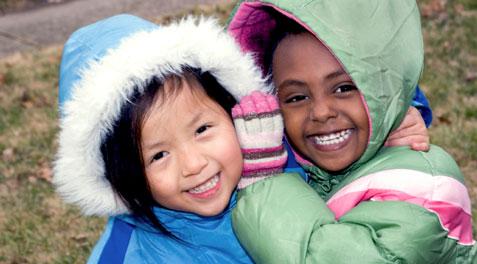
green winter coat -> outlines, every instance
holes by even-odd
[[[229,31],[239,42],[244,50],[255,52],[259,64],[265,64],[265,51],[270,48],[269,39],[275,29],[274,18],[284,15],[298,21],[325,43],[340,61],[365,98],[371,127],[369,144],[361,158],[339,174],[331,174],[309,163],[302,163],[310,178],[310,186],[294,174],[284,174],[255,184],[242,191],[233,215],[234,227],[238,238],[257,263],[477,263],[475,246],[472,237],[472,223],[470,201],[460,170],[452,158],[441,148],[432,145],[429,152],[414,152],[405,147],[383,148],[386,136],[400,123],[408,108],[423,67],[423,46],[419,10],[414,0],[333,0],[283,1],[246,1],[239,3],[230,22]]]

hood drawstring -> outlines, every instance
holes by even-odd
[[[304,168],[308,176],[308,182],[323,199],[326,200],[329,198],[329,194],[334,190],[336,185],[340,183],[344,177],[344,175],[321,174],[319,168],[312,166],[307,166]]]

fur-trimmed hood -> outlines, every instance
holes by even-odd
[[[78,205],[86,215],[114,215],[128,212],[127,208],[113,190],[105,175],[104,163],[100,149],[101,144],[111,130],[119,116],[121,108],[136,89],[141,93],[152,76],[161,80],[172,73],[180,73],[184,66],[195,68],[211,73],[224,88],[238,100],[252,90],[260,90],[265,92],[270,90],[250,56],[243,53],[233,40],[214,19],[188,18],[167,26],[161,26],[131,15],[118,15],[84,27],[73,33],[65,45],[60,68],[59,95],[60,119],[59,147],[54,167],[54,176],[53,181],[60,195],[68,202]]]

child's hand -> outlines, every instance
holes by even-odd
[[[232,110],[232,115],[244,158],[244,166],[241,179],[238,185],[239,190],[255,182],[282,172],[287,159],[287,153],[283,143],[283,122],[276,97],[262,92],[255,91],[244,97]]]
[[[427,129],[423,120],[419,112],[416,108],[411,106],[408,110],[404,119],[398,128],[390,134],[386,142],[385,141],[385,146],[410,146],[412,150],[421,151],[429,151],[429,137]]]

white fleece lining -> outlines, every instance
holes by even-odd
[[[238,100],[253,90],[268,92],[272,90],[262,77],[260,71],[255,65],[252,57],[241,52],[240,48],[215,20],[189,18],[168,26],[161,26],[157,30],[135,33],[123,40],[117,48],[111,50],[98,62],[92,62],[81,73],[80,81],[75,82],[71,98],[64,104],[62,117],[60,121],[59,148],[54,168],[55,175],[53,181],[59,193],[67,202],[77,204],[87,215],[114,215],[128,212],[127,208],[113,191],[111,186],[104,176],[105,171],[100,146],[103,139],[111,129],[120,112],[121,107],[128,99],[136,86],[142,92],[145,82],[155,75],[159,80],[172,73],[178,73],[184,65],[210,72],[222,86],[226,89]]]

